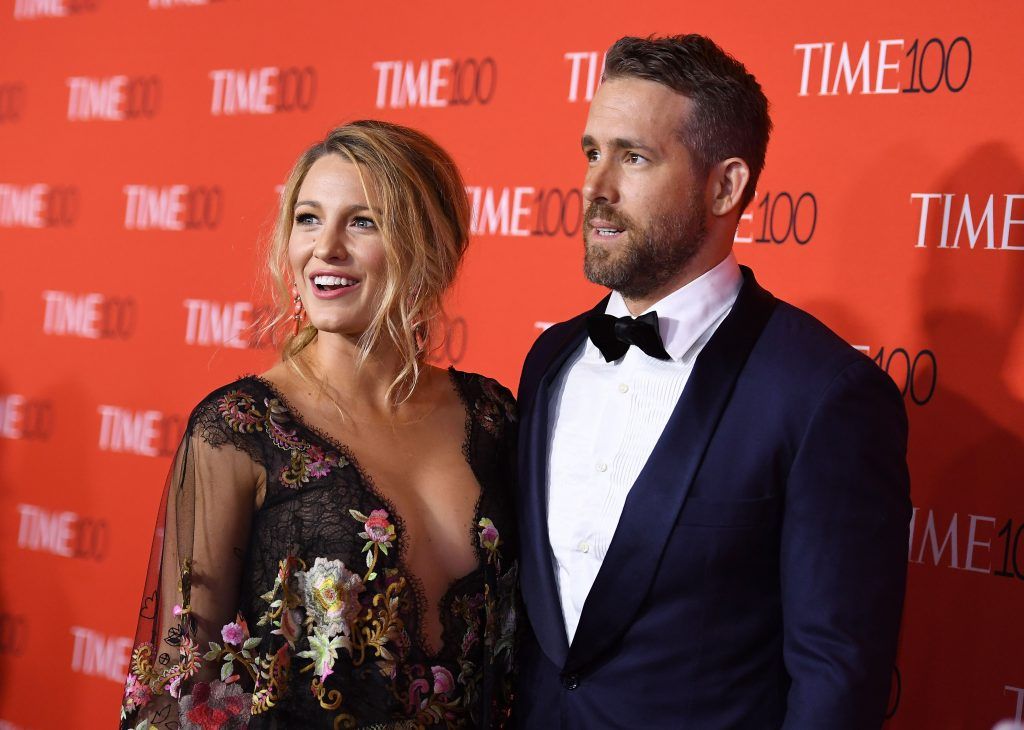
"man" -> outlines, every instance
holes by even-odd
[[[622,38],[608,52],[603,83],[593,99],[582,143],[586,159],[585,274],[614,291],[591,311],[545,331],[526,358],[520,387],[522,587],[529,626],[522,648],[516,717],[526,728],[878,728],[885,713],[904,592],[909,504],[905,412],[899,392],[883,372],[811,316],[773,297],[732,257],[737,219],[753,197],[770,130],[766,99],[753,76],[706,37],[691,35],[659,39]]]

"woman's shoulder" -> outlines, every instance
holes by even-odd
[[[495,379],[479,373],[461,371],[451,367],[449,371],[452,378],[456,380],[467,406],[476,418],[483,421],[485,425],[517,421],[517,410],[515,398],[510,390]]]
[[[511,390],[494,378],[479,373],[459,370],[453,366],[448,368],[451,376],[457,380],[462,388],[475,391],[492,400],[499,402],[515,404],[515,398]]]
[[[269,382],[257,375],[246,375],[213,389],[195,405],[188,419],[188,431],[214,447],[231,441],[238,447],[241,441],[249,441],[265,430],[265,423],[276,404],[275,392]]]
[[[272,391],[269,383],[259,376],[250,374],[244,375],[233,381],[217,387],[200,399],[191,412],[190,423],[199,417],[214,413],[223,413],[240,408],[244,408],[247,404],[261,404]]]

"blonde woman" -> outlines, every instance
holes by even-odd
[[[481,376],[433,367],[424,362],[431,329],[467,244],[469,210],[461,177],[449,156],[425,135],[396,125],[362,120],[334,130],[299,158],[284,190],[269,265],[282,299],[281,320],[294,318],[295,331],[284,343],[281,362],[263,375],[246,377],[212,392],[194,409],[166,489],[122,711],[122,728],[500,727],[507,717],[515,624],[515,539],[511,495],[515,433],[514,405],[508,390]]]

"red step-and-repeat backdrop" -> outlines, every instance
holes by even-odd
[[[286,172],[299,152],[339,122],[373,116],[424,129],[451,151],[462,168],[474,208],[473,242],[450,305],[450,338],[441,358],[516,386],[522,357],[542,328],[588,307],[603,293],[581,276],[580,191],[585,165],[578,142],[606,49],[618,36],[696,32],[710,35],[754,71],[771,99],[775,129],[759,191],[736,233],[736,252],[775,294],[811,311],[887,371],[903,391],[910,416],[914,514],[908,549],[908,595],[888,728],[985,728],[1024,711],[1024,500],[1020,499],[1024,465],[1024,158],[1020,3],[859,2],[856,7],[808,0],[783,3],[593,2],[441,3],[238,0],[0,0],[0,729],[109,728],[116,722],[163,475],[192,405],[216,385],[269,366],[276,355],[249,326],[268,305],[259,257]]]

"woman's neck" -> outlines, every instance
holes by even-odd
[[[403,367],[402,358],[394,348],[378,347],[359,365],[360,349],[356,340],[342,335],[320,332],[316,339],[300,352],[297,357],[303,358],[312,370],[314,377],[328,388],[332,397],[340,400],[347,410],[354,414],[358,412],[373,415],[395,417],[404,407],[395,408],[388,397],[388,391]],[[421,388],[417,386],[417,392],[405,404],[412,405]],[[424,380],[431,368],[424,367],[420,381]]]

